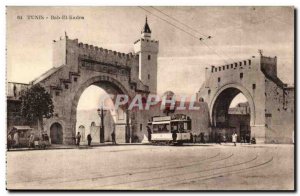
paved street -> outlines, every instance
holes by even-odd
[[[68,149],[23,151],[7,152],[7,189],[102,189],[109,190],[113,189],[164,190],[233,190],[237,189],[248,190],[269,190],[279,189],[290,190],[294,188],[294,161],[293,157],[294,145],[240,145],[236,147],[229,145],[206,145],[172,146],[130,145],[120,145],[116,146],[104,146],[87,149]]]

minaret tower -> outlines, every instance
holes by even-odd
[[[135,53],[139,55],[139,78],[143,84],[148,86],[149,88],[150,93],[155,94],[157,93],[157,59],[159,48],[159,42],[151,39],[151,30],[148,24],[147,17],[146,18],[145,24],[141,32],[141,38],[136,41],[134,45],[134,49]]]

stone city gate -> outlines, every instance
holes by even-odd
[[[151,39],[151,31],[146,19],[145,24],[141,32],[141,37],[134,42],[134,53],[122,53],[87,44],[83,44],[76,39],[70,39],[66,34],[58,40],[53,40],[53,67],[49,70],[28,84],[8,83],[8,99],[9,106],[14,106],[19,107],[20,103],[19,99],[21,91],[28,89],[31,85],[39,84],[45,87],[47,91],[51,94],[54,106],[54,116],[49,119],[44,119],[44,127],[50,136],[53,135],[56,143],[72,144],[76,129],[76,119],[77,107],[79,99],[84,90],[90,86],[95,85],[103,89],[109,94],[115,95],[120,94],[128,95],[129,99],[134,97],[136,94],[140,94],[143,99],[150,93],[157,94],[157,58],[159,46],[159,42],[155,40]],[[130,142],[133,137],[140,139],[143,138],[145,128],[147,124],[147,120],[141,111],[129,111],[123,108],[126,112],[126,127],[130,124],[129,129],[126,128],[126,142]],[[18,121],[13,112],[8,112],[9,119],[8,128],[15,124]],[[16,105],[15,100],[19,102]]]
[[[197,94],[197,97],[208,103],[209,108],[210,120],[212,128],[224,127],[228,126],[228,111],[231,102],[237,94],[242,93],[247,99],[250,110],[250,127],[251,137],[255,137],[258,143],[267,143],[271,142],[286,143],[290,143],[293,129],[293,113],[290,109],[294,107],[293,101],[288,102],[294,97],[294,90],[282,82],[277,76],[277,58],[266,57],[261,55],[260,56],[229,64],[221,66],[212,66],[205,69],[205,80]]]

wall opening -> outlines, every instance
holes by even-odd
[[[125,143],[125,128],[126,118],[123,117],[127,115],[123,111],[120,107],[119,110],[121,111],[115,111],[113,107],[114,101],[110,98],[106,98],[104,104],[103,101],[104,97],[112,96],[118,94],[114,87],[109,85],[98,84],[94,84],[85,89],[81,95],[78,102],[76,116],[76,135],[79,131],[82,137],[81,141],[84,143],[87,142],[87,135],[91,133],[92,139],[92,143],[100,143],[100,133],[101,119],[97,111],[103,104],[111,108],[105,111],[104,120],[104,132],[101,133],[101,142],[112,142],[111,133],[115,131],[117,142],[121,143]],[[122,118],[119,117],[122,116]]]
[[[212,122],[213,134],[212,136],[214,141],[227,141],[231,142],[231,135],[235,132],[237,133],[239,142],[250,142],[251,130],[250,126],[251,114],[250,107],[247,99],[239,89],[233,88],[228,88],[221,92],[214,103],[212,114]]]
[[[54,144],[62,144],[63,142],[63,132],[61,124],[57,123],[53,123],[50,128],[50,133],[51,143]]]

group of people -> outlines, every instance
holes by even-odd
[[[82,137],[80,133],[81,132],[77,132],[77,135],[72,139],[74,139],[74,143],[78,146],[80,146],[81,138]],[[88,134],[87,137],[88,146],[91,146],[92,138],[91,134]],[[115,144],[116,144],[116,141],[115,132],[114,130],[111,134],[112,139],[112,143]]]
[[[43,133],[42,132],[41,137],[36,137],[34,133],[32,131],[29,136],[23,137],[25,136],[21,136],[23,139],[21,143],[20,140],[20,133],[17,131],[16,131],[8,134],[7,139],[7,146],[8,150],[12,148],[26,147],[26,145],[29,148],[34,148],[36,147],[34,142],[37,141],[39,146],[43,148],[45,148],[50,145],[50,141],[49,137],[47,133]],[[28,146],[27,145],[28,142]]]
[[[18,148],[20,145],[19,137],[19,133],[17,132],[13,133],[9,133],[7,139],[7,146],[8,150],[11,148]]]
[[[77,134],[74,138],[73,136],[74,142],[77,146],[80,146],[81,138],[82,137],[80,133],[81,132],[77,132]],[[92,139],[91,134],[88,134],[87,136],[88,146],[91,146],[91,143]]]

